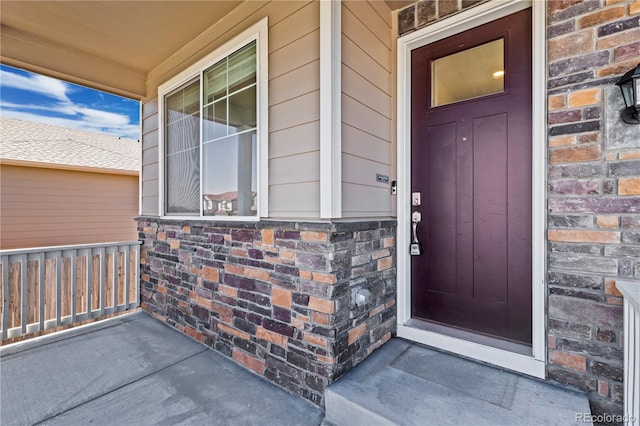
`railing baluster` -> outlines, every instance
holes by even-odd
[[[140,264],[141,261],[140,256],[140,245],[138,242],[135,246],[136,265],[135,270],[135,275],[136,273],[135,280],[135,307],[140,306]]]
[[[112,262],[113,260],[112,267],[112,299],[113,313],[117,312],[118,290],[117,292],[118,282],[118,276],[117,272],[118,260],[118,248],[114,247],[112,250]]]
[[[76,303],[77,295],[77,285],[76,281],[77,275],[76,264],[77,250],[71,250],[71,270],[70,274],[71,286],[71,298],[70,302],[71,310],[71,321],[73,324],[76,320],[77,307]]]
[[[86,292],[86,301],[87,317],[88,319],[92,318],[92,298],[94,297],[92,293],[93,279],[93,250],[90,248],[86,250],[86,272],[87,276],[86,285],[87,285]]]
[[[20,285],[21,299],[21,333],[25,335],[27,331],[28,315],[28,311],[27,307],[28,303],[28,296],[27,292],[28,284],[28,269],[27,256],[28,255],[24,254],[19,257],[20,261],[21,281]]]
[[[56,327],[61,325],[62,311],[62,301],[61,297],[62,289],[62,260],[61,251],[56,251],[54,256],[55,260],[56,268]]]
[[[106,258],[106,251],[104,247],[100,247],[98,251],[100,262],[100,266],[99,281],[100,285],[99,290],[99,298],[100,296],[99,302],[100,316],[104,316],[105,300],[105,295],[106,265],[105,266]]]
[[[124,300],[125,310],[129,309],[129,304],[130,282],[130,246],[126,245],[128,246],[124,246]]]
[[[40,331],[44,330],[45,326],[45,261],[45,253],[38,253],[37,257],[39,266],[38,265],[38,269],[39,303],[39,329]]]
[[[3,288],[2,323],[2,339],[7,339],[9,323],[8,325],[9,297],[9,267],[8,256],[2,255],[2,284]]]

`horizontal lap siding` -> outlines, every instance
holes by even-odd
[[[343,217],[388,216],[392,214],[392,203],[389,184],[376,183],[376,173],[391,177],[392,169],[392,67],[393,69],[391,15],[385,5],[362,1],[344,1],[342,11],[342,198]]]
[[[270,143],[269,161],[270,217],[319,217],[319,2],[314,2],[305,5],[276,24],[270,21],[269,42],[269,91],[270,121],[269,125]],[[281,2],[276,2],[272,8],[281,7]]]
[[[0,247],[4,249],[59,245],[95,243],[110,241],[128,241],[137,239],[136,224],[133,219],[138,213],[138,177],[131,175],[121,175],[2,165],[1,170],[2,177],[1,184],[2,201],[0,211]]]
[[[157,215],[159,211],[159,168],[158,123],[158,99],[157,96],[143,103],[142,110],[143,121],[142,126],[142,198],[141,213],[144,215]]]
[[[222,21],[212,27],[171,58],[150,73],[147,90],[150,95],[157,93],[157,86],[217,48],[243,30],[264,17],[269,17],[269,162],[269,217],[319,217],[319,2],[298,1],[294,2],[248,2],[235,9]],[[157,97],[143,103],[143,154],[142,213],[148,215],[158,215],[158,122]]]

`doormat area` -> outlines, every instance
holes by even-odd
[[[461,393],[507,409],[511,408],[517,385],[520,379],[518,375],[427,348],[412,345],[390,364],[394,368],[433,383],[443,386]]]

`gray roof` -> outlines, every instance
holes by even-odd
[[[22,162],[32,162],[50,165],[70,166],[84,168],[109,169],[138,172],[140,161],[140,145],[138,141],[105,134],[67,128],[3,117],[0,117],[0,159]]]

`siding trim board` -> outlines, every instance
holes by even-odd
[[[143,142],[142,143],[143,125],[142,127],[144,113],[143,110],[143,104],[141,101],[139,104],[139,128],[140,132],[139,151],[139,159],[140,157],[138,176],[138,215],[141,215],[143,210],[143,172],[145,164],[145,160]],[[156,151],[160,148],[156,147]]]
[[[320,218],[340,218],[342,214],[342,164],[341,160],[342,142],[342,136],[340,123],[342,118],[341,101],[342,84],[341,79],[341,68],[342,54],[341,50],[342,24],[342,2],[322,1],[320,5]]]

